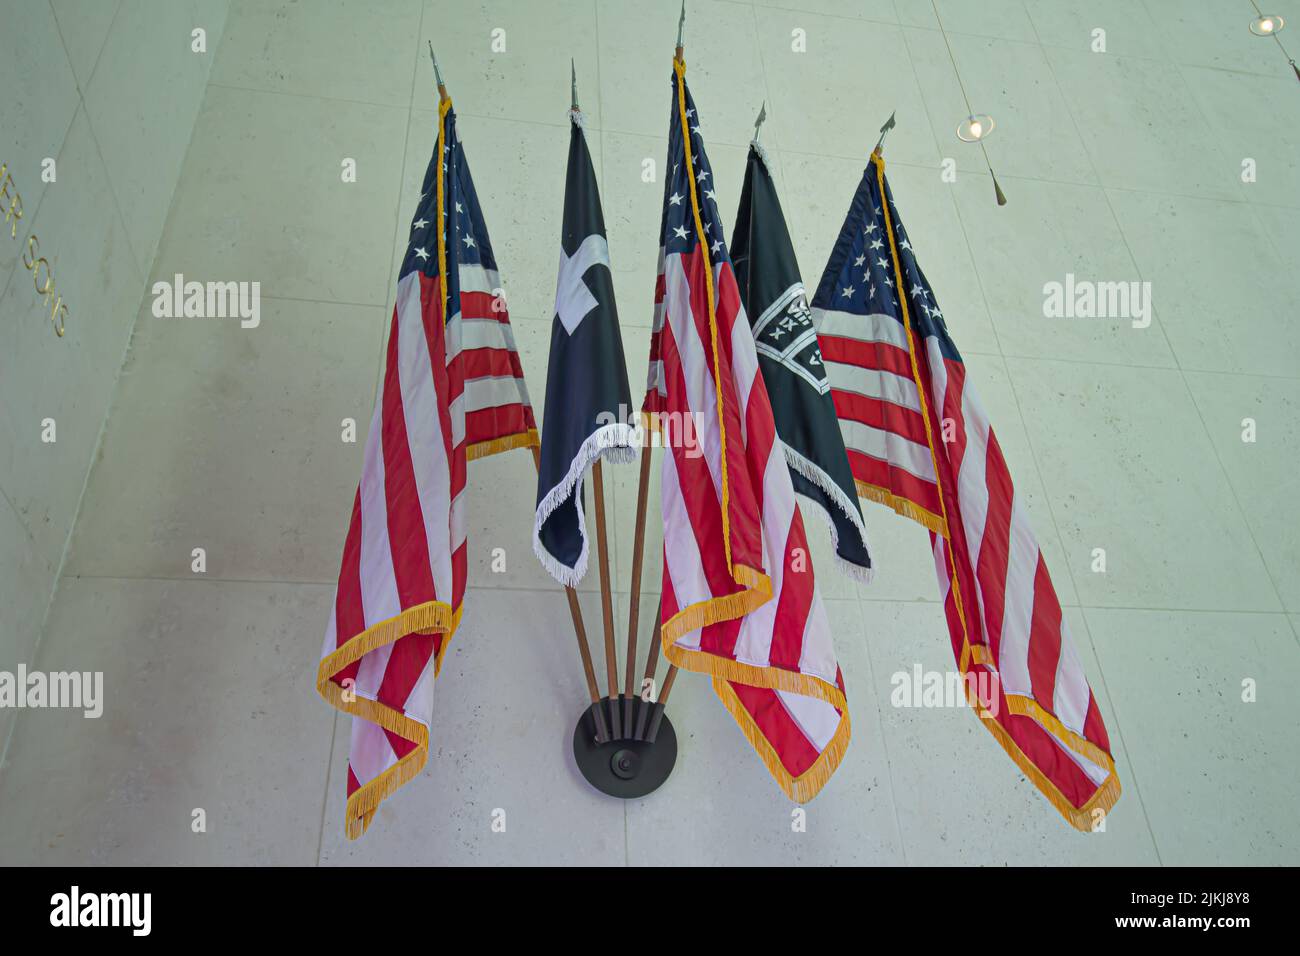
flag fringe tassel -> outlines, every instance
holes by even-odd
[[[1029,717],[1039,723],[1064,745],[1094,763],[1113,773],[1114,769],[1113,758],[1094,743],[1066,727],[1057,716],[1048,711],[1032,698],[1026,696],[1006,694],[1009,711],[1014,715]]]
[[[1091,833],[1115,805],[1121,794],[1121,786],[1111,758],[1107,755],[1101,764],[1109,770],[1107,778],[1083,807],[1076,807],[1019,747],[1005,728],[992,718],[981,718],[979,722],[987,727],[994,738],[1018,767],[1048,801],[1075,829]],[[977,701],[973,705],[978,715],[983,706]],[[1008,701],[1013,713],[1018,711],[1009,696]],[[1102,815],[1098,818],[1098,809]]]
[[[870,553],[866,530],[857,502],[847,498],[840,486],[822,469],[783,442],[782,446],[788,466],[805,478],[826,494],[856,529],[863,549]],[[839,532],[831,514],[821,503],[806,496],[801,496],[823,516],[827,525],[835,552],[835,561],[839,570],[847,576],[861,583],[870,583],[874,577],[874,567],[863,567],[843,559],[838,552]]]
[[[345,814],[345,831],[348,839],[355,840],[366,832],[381,802],[421,772],[427,761],[427,740],[381,774],[348,797]]]
[[[801,804],[811,801],[834,774],[846,753],[851,735],[851,727],[847,710],[841,710],[841,720],[831,740],[810,768],[798,776],[793,776],[786,768],[775,750],[740,701],[734,690],[727,681],[714,677],[713,684],[715,692],[777,783],[793,802]]]
[[[522,447],[540,447],[539,433],[536,427],[525,431],[477,443],[466,447],[465,452],[467,461],[472,461],[488,457],[506,451]]]
[[[460,622],[461,609],[454,610],[445,602],[433,601],[410,608],[355,635],[321,661],[318,667],[317,690],[324,699],[338,710],[373,723],[414,743],[416,748],[396,764],[349,796],[344,827],[349,839],[355,839],[364,833],[375,810],[381,802],[421,770],[427,757],[428,729],[425,724],[382,702],[356,694],[354,689],[346,689],[333,680],[334,675],[373,651],[413,633],[446,635],[434,657],[434,675],[438,676],[446,649]]]
[[[689,605],[661,625],[660,634],[663,655],[673,664],[685,670],[706,674],[715,679],[733,681],[750,686],[796,693],[825,701],[843,712],[847,710],[846,700],[833,675],[828,678],[773,666],[761,666],[699,650],[680,647],[674,642],[682,635],[709,625],[742,617],[771,600],[771,578],[739,563],[735,568],[737,580],[747,589],[738,592]]]
[[[921,524],[941,537],[948,538],[947,526],[943,518],[907,499],[897,496],[885,489],[867,483],[859,479],[854,479],[859,497],[889,506],[897,513]]]
[[[536,509],[532,543],[534,553],[547,572],[565,587],[575,588],[586,574],[590,551],[584,511],[580,504],[583,491],[583,481],[587,468],[600,457],[618,465],[636,460],[636,428],[626,423],[615,422],[598,428],[583,442],[563,479],[546,493]],[[580,554],[575,565],[571,567],[561,562],[545,548],[540,537],[542,527],[555,510],[576,494],[579,504],[577,508],[579,533],[582,544]]]

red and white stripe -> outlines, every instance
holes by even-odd
[[[939,527],[942,521],[935,475],[918,394],[912,375],[906,334],[903,325],[893,316],[877,314],[867,316],[815,309],[814,320],[850,464],[861,495],[868,496],[874,491],[900,496],[934,516],[931,527]]]
[[[465,410],[451,399],[463,390],[459,362],[453,362],[461,316],[443,322],[441,280],[412,271],[399,281],[382,383],[365,446],[363,470],[344,547],[341,571],[324,643],[317,685],[330,702],[354,715],[348,774],[347,833],[354,838],[365,830],[380,800],[423,767],[427,752],[434,680],[443,651],[458,618],[466,583],[465,482]]]
[[[1001,699],[985,722],[1015,760],[1074,826],[1088,830],[1119,795],[1106,730],[1072,641],[1022,498],[1017,495],[998,442],[960,362],[946,359],[933,336],[917,347],[919,375],[926,394],[918,389],[911,362],[913,332],[893,316],[819,311],[815,318],[844,438],[860,494],[891,505],[931,528],[941,592],[955,652],[963,670],[982,668],[995,676]]]
[[[1108,736],[1069,631],[1021,496],[1017,495],[995,434],[971,384],[966,380],[964,364],[945,359],[934,339],[926,341],[926,361],[936,418],[953,422],[952,441],[938,443],[950,519],[961,519],[938,558],[941,580],[949,581],[956,565],[973,665],[996,672],[1006,707],[1000,709],[999,724],[1074,807],[1084,807],[1113,773]]]
[[[353,715],[347,786],[346,830],[353,839],[365,831],[379,802],[421,769],[427,757],[434,683],[444,649],[457,625],[468,576],[465,501],[467,459],[536,442],[536,428],[508,316],[495,292],[500,279],[479,265],[460,266],[461,297],[444,323],[442,281],[413,271],[399,280],[382,385],[367,438],[362,474],[345,543],[339,582],[327,628],[317,685],[330,702]]]
[[[664,529],[662,608],[664,655],[681,667],[714,675],[714,687],[787,794],[799,801],[810,799],[833,773],[847,744],[850,725],[826,614],[816,587],[802,520],[775,427],[752,336],[729,263],[714,268],[718,356],[714,356],[704,271],[706,261],[698,246],[689,253],[662,257],[645,411],[669,416],[692,415],[699,444],[695,449],[671,440],[662,459],[661,494]],[[720,421],[714,367],[722,376],[722,415]],[[759,576],[770,582],[771,599],[763,599]],[[724,458],[726,462],[726,518],[724,523]]]
[[[462,313],[448,331],[448,340],[453,348],[448,360],[462,365],[463,388],[451,397],[464,409],[465,440],[470,460],[511,447],[538,444],[537,428],[504,298],[498,273],[477,264],[461,264],[459,271]]]

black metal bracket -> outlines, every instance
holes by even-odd
[[[664,783],[674,767],[677,754],[677,741],[675,731],[662,705],[637,698],[606,698],[589,706],[579,718],[573,734],[573,751],[579,770],[594,788],[613,797],[631,799],[646,796]],[[606,713],[616,713],[622,711],[622,736],[599,740],[598,732]]]

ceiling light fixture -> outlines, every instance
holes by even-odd
[[[958,138],[964,142],[977,142],[987,137],[993,130],[996,124],[991,116],[984,114],[971,115],[958,124],[956,131]]]
[[[1250,30],[1254,35],[1266,37],[1271,36],[1282,30],[1285,24],[1284,18],[1278,15],[1261,15],[1250,22]]]

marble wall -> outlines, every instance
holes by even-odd
[[[30,665],[117,381],[228,12],[229,0],[3,0],[0,4],[0,163],[6,166],[9,193],[20,195],[22,218],[0,229],[0,669],[12,671],[20,662]],[[51,279],[66,308],[61,338],[47,317],[53,303],[37,291]],[[7,740],[13,710],[0,710],[0,741]],[[193,30],[205,30],[205,52],[195,52]],[[35,273],[23,264],[43,255],[49,264]],[[28,254],[30,236],[36,236],[36,255]]]

